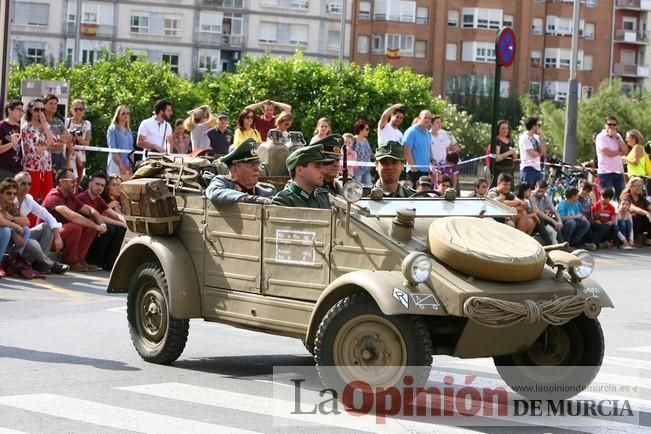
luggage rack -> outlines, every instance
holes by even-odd
[[[162,235],[160,229],[153,230],[150,227],[151,224],[167,224],[167,235],[173,234],[176,228],[177,223],[181,221],[182,216],[178,215],[165,217],[149,217],[126,215],[124,217],[130,230],[133,232],[143,233],[147,235]],[[144,231],[139,229],[144,226]]]

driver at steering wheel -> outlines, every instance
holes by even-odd
[[[383,197],[398,198],[407,198],[416,193],[416,191],[399,183],[400,176],[403,171],[405,159],[403,147],[398,141],[389,141],[378,146],[375,154],[376,164],[376,169],[379,175],[379,178],[371,192],[371,197],[378,190],[382,193]]]

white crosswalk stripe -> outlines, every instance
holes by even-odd
[[[21,431],[14,430],[0,427],[0,434],[26,434],[25,432]]]
[[[254,432],[221,425],[199,422],[181,418],[135,410],[52,394],[35,394],[33,395],[24,395],[0,397],[0,405],[12,407],[57,417],[118,429],[128,430],[145,433],[159,434],[202,433],[211,434],[225,432],[236,434],[250,434]]]

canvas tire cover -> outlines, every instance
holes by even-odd
[[[436,220],[430,225],[428,237],[431,253],[439,260],[456,270],[478,278],[506,282],[521,282],[538,278],[545,264],[546,256],[542,246],[530,236],[514,228],[490,219],[483,219],[472,217],[448,217]]]

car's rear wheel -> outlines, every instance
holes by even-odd
[[[586,389],[595,378],[602,364],[605,347],[603,333],[598,320],[581,315],[560,326],[549,326],[531,346],[526,352],[494,357],[494,363],[502,379],[516,392],[530,399],[567,399]]]
[[[321,380],[328,386],[340,391],[347,385],[355,381],[361,381],[372,387],[389,387],[397,384],[407,376],[411,376],[417,385],[424,384],[429,376],[432,360],[432,345],[427,328],[420,318],[406,315],[394,316],[384,315],[368,294],[357,294],[342,299],[329,310],[318,327],[314,347],[315,361]]]
[[[139,354],[145,361],[159,364],[168,364],[176,360],[182,353],[186,343],[189,331],[189,320],[181,320],[171,317],[169,311],[167,279],[159,263],[151,262],[144,264],[138,268],[132,277],[129,284],[127,302],[127,311],[130,335],[135,348]]]

